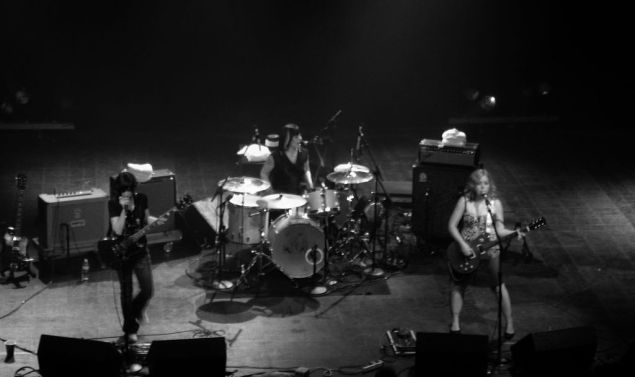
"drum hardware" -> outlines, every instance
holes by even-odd
[[[224,223],[224,215],[227,202],[232,198],[223,199],[226,184],[230,183],[230,178],[225,178],[219,186],[217,193],[219,196],[219,217],[218,221],[219,223],[215,241],[215,246],[218,253],[218,261],[216,279],[211,280],[211,287],[216,290],[227,290],[232,288],[233,284],[231,281],[223,280],[223,271],[225,263],[227,238],[226,237],[227,230]],[[210,278],[215,275],[211,274]]]

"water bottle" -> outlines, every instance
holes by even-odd
[[[87,258],[86,257],[83,261],[81,269],[81,277],[80,281],[83,282],[84,282],[88,281],[89,277],[89,274],[90,266]]]

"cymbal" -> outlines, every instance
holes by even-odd
[[[267,189],[270,187],[270,183],[261,179],[252,177],[232,177],[225,179],[221,180],[217,185],[228,191],[239,193],[257,194],[256,193]]]
[[[334,168],[334,172],[347,172],[351,171],[358,172],[370,173],[370,169],[368,167],[350,162],[346,162],[348,163],[339,164]]]
[[[292,194],[287,194],[282,193],[278,194],[273,194],[265,196],[258,200],[257,201],[258,205],[264,208],[273,209],[289,209],[298,207],[302,206],[306,204],[307,200],[301,196]]]
[[[357,184],[371,181],[373,178],[373,174],[365,172],[360,172],[351,171],[347,172],[332,172],[327,175],[327,179],[332,182],[340,184]]]

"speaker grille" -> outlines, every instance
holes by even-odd
[[[412,191],[413,199],[412,226],[416,236],[426,239],[449,239],[450,235],[446,228],[452,211],[465,186],[469,174],[473,171],[474,167],[442,164],[421,163],[413,166],[413,187]]]

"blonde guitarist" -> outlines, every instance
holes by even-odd
[[[518,231],[505,228],[504,221],[503,206],[497,195],[496,187],[490,174],[484,169],[477,169],[469,177],[464,194],[458,201],[450,217],[448,229],[454,241],[450,248],[458,249],[467,259],[477,258],[476,252],[469,243],[482,236],[491,240],[496,240],[496,231],[501,238],[518,232],[519,237],[525,234]],[[477,272],[463,273],[455,270],[449,262],[449,269],[451,277],[450,302],[451,318],[450,333],[460,333],[460,314],[462,309],[465,290]],[[505,322],[505,339],[510,340],[515,333],[510,296],[504,281],[501,285],[502,297],[502,311]],[[488,259],[488,268],[494,284],[493,289],[497,294],[498,286],[498,274],[500,251],[498,245],[490,248],[485,252]],[[490,211],[494,218],[490,215]]]

